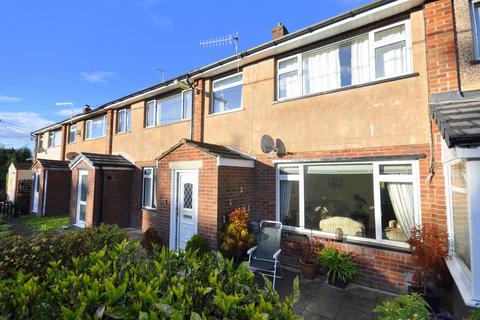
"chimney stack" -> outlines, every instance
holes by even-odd
[[[284,36],[288,34],[288,30],[286,28],[283,24],[279,22],[272,30],[272,40],[275,40]]]
[[[91,107],[87,104],[86,104],[83,109],[83,113],[87,113],[91,111]]]

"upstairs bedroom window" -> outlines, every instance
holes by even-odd
[[[57,147],[61,145],[61,142],[62,134],[61,130],[56,130],[54,131],[50,131],[49,133],[48,146],[49,148],[53,147]]]
[[[117,133],[123,133],[130,132],[131,128],[131,109],[129,108],[125,108],[117,111]]]
[[[76,141],[76,125],[70,125],[69,129],[68,142],[71,143],[75,143]]]
[[[372,241],[406,247],[406,241],[410,234],[411,229],[420,221],[419,212],[418,165],[416,161],[340,163],[307,163],[280,165],[277,170],[277,219],[284,224],[286,228],[334,235],[339,228],[347,238],[359,241]]]
[[[186,90],[177,94],[171,95],[161,99],[148,101],[146,105],[145,116],[145,127],[152,127],[162,125],[166,125],[178,122],[183,120],[187,120],[191,118],[192,102],[192,90]]]
[[[243,75],[240,73],[239,73],[213,81],[213,100],[210,113],[214,114],[238,110],[242,108],[242,93]]]
[[[86,121],[85,130],[85,140],[87,140],[99,138],[106,136],[106,117],[105,115],[92,119]]]
[[[317,49],[278,60],[277,65],[277,96],[278,100],[293,98],[333,90],[340,88],[366,83],[377,80],[403,75],[411,72],[410,43],[410,28],[409,21],[405,21],[378,29],[362,35]]]
[[[474,40],[475,54],[475,58],[476,60],[480,60],[480,0],[473,0],[471,3],[471,7],[472,25]]]

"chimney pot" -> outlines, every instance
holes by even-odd
[[[86,104],[83,109],[83,113],[87,113],[91,111],[91,107],[87,104]]]
[[[272,40],[275,40],[284,36],[288,34],[289,33],[285,26],[281,23],[279,22],[272,30]]]

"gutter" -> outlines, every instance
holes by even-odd
[[[413,0],[378,0],[344,13],[288,34],[278,39],[272,40],[252,48],[210,64],[183,74],[158,84],[146,88],[123,97],[104,104],[94,109],[87,114],[80,114],[66,120],[57,123],[51,126],[46,126],[31,133],[34,135],[49,130],[55,126],[64,124],[70,121],[83,119],[93,114],[97,114],[106,109],[114,108],[119,104],[124,103],[134,98],[137,99],[144,95],[151,94],[160,89],[165,88],[175,83],[175,81],[188,81],[189,78],[195,79],[200,77],[203,73],[236,61],[241,60],[252,55],[277,46],[301,36],[310,34],[316,31],[347,19],[380,7],[386,5],[396,2],[408,2]],[[426,0],[417,0],[423,3]]]

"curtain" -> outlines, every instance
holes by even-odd
[[[308,55],[303,58],[304,88],[305,94],[309,94],[339,88],[341,85],[341,80],[339,51],[339,47],[335,47]]]
[[[352,41],[351,48],[351,65],[352,85],[368,82],[370,78],[369,61],[369,46],[368,37],[362,38]]]
[[[384,46],[376,49],[376,73],[377,77],[390,76],[400,74],[406,71],[406,67],[405,60],[406,54],[406,50],[405,41],[401,41],[396,43]]]
[[[288,217],[289,213],[292,187],[293,184],[292,181],[281,181],[280,190],[280,213],[282,221],[284,217]]]
[[[415,226],[414,213],[413,186],[412,184],[408,183],[393,183],[389,182],[387,186],[389,194],[396,217],[402,229],[407,237],[411,236],[410,235],[411,229]]]

